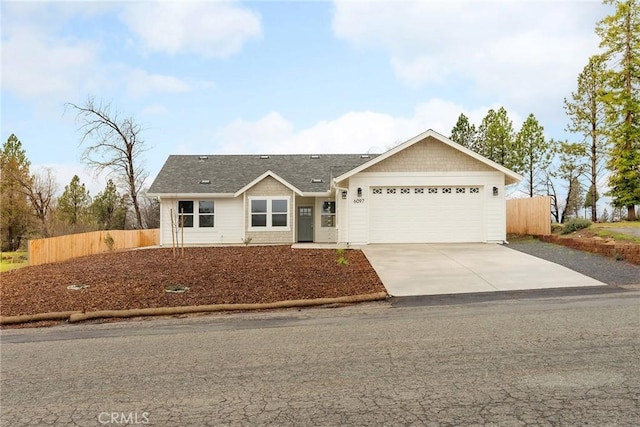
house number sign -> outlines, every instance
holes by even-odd
[[[360,204],[365,202],[365,199],[363,198],[357,198],[353,200],[353,203],[356,204]]]

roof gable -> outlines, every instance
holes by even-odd
[[[392,171],[396,172],[425,171],[458,171],[462,168],[477,171],[498,171],[504,173],[506,185],[516,183],[524,179],[520,175],[456,143],[432,130],[427,130],[365,163],[335,178],[336,183],[342,181],[360,172],[371,172]]]

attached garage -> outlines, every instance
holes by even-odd
[[[484,211],[483,188],[479,186],[402,186],[398,187],[372,187],[370,198],[370,243],[413,243],[436,242],[482,242],[486,240],[484,232]]]
[[[403,143],[348,172],[335,178],[336,188],[342,190],[339,208],[342,220],[338,225],[339,241],[357,245],[376,243],[443,243],[502,242],[506,240],[506,187],[523,179],[520,175],[432,131],[427,131]]]

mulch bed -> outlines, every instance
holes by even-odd
[[[259,303],[301,299],[327,298],[381,292],[386,291],[379,278],[362,252],[358,250],[346,250],[344,255],[348,261],[347,265],[337,264],[338,255],[335,250],[321,249],[294,249],[289,246],[250,246],[234,247],[184,248],[184,257],[173,257],[171,249],[165,248],[109,253],[81,258],[59,263],[28,267],[0,274],[0,314],[6,316],[64,311],[87,311],[217,304]],[[172,285],[188,286],[189,290],[184,293],[167,293],[164,288]],[[84,290],[68,290],[68,285],[88,285]]]

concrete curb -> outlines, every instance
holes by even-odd
[[[390,296],[385,292],[332,298],[325,298],[302,300],[291,300],[268,303],[244,304],[220,304],[196,306],[189,306],[167,307],[122,310],[107,310],[81,313],[77,311],[44,313],[31,315],[9,316],[0,316],[0,325],[19,324],[47,320],[66,320],[70,323],[74,323],[87,320],[103,318],[125,318],[147,316],[173,315],[199,313],[205,313],[227,311],[245,311],[317,306],[331,304],[355,303],[384,300]]]

